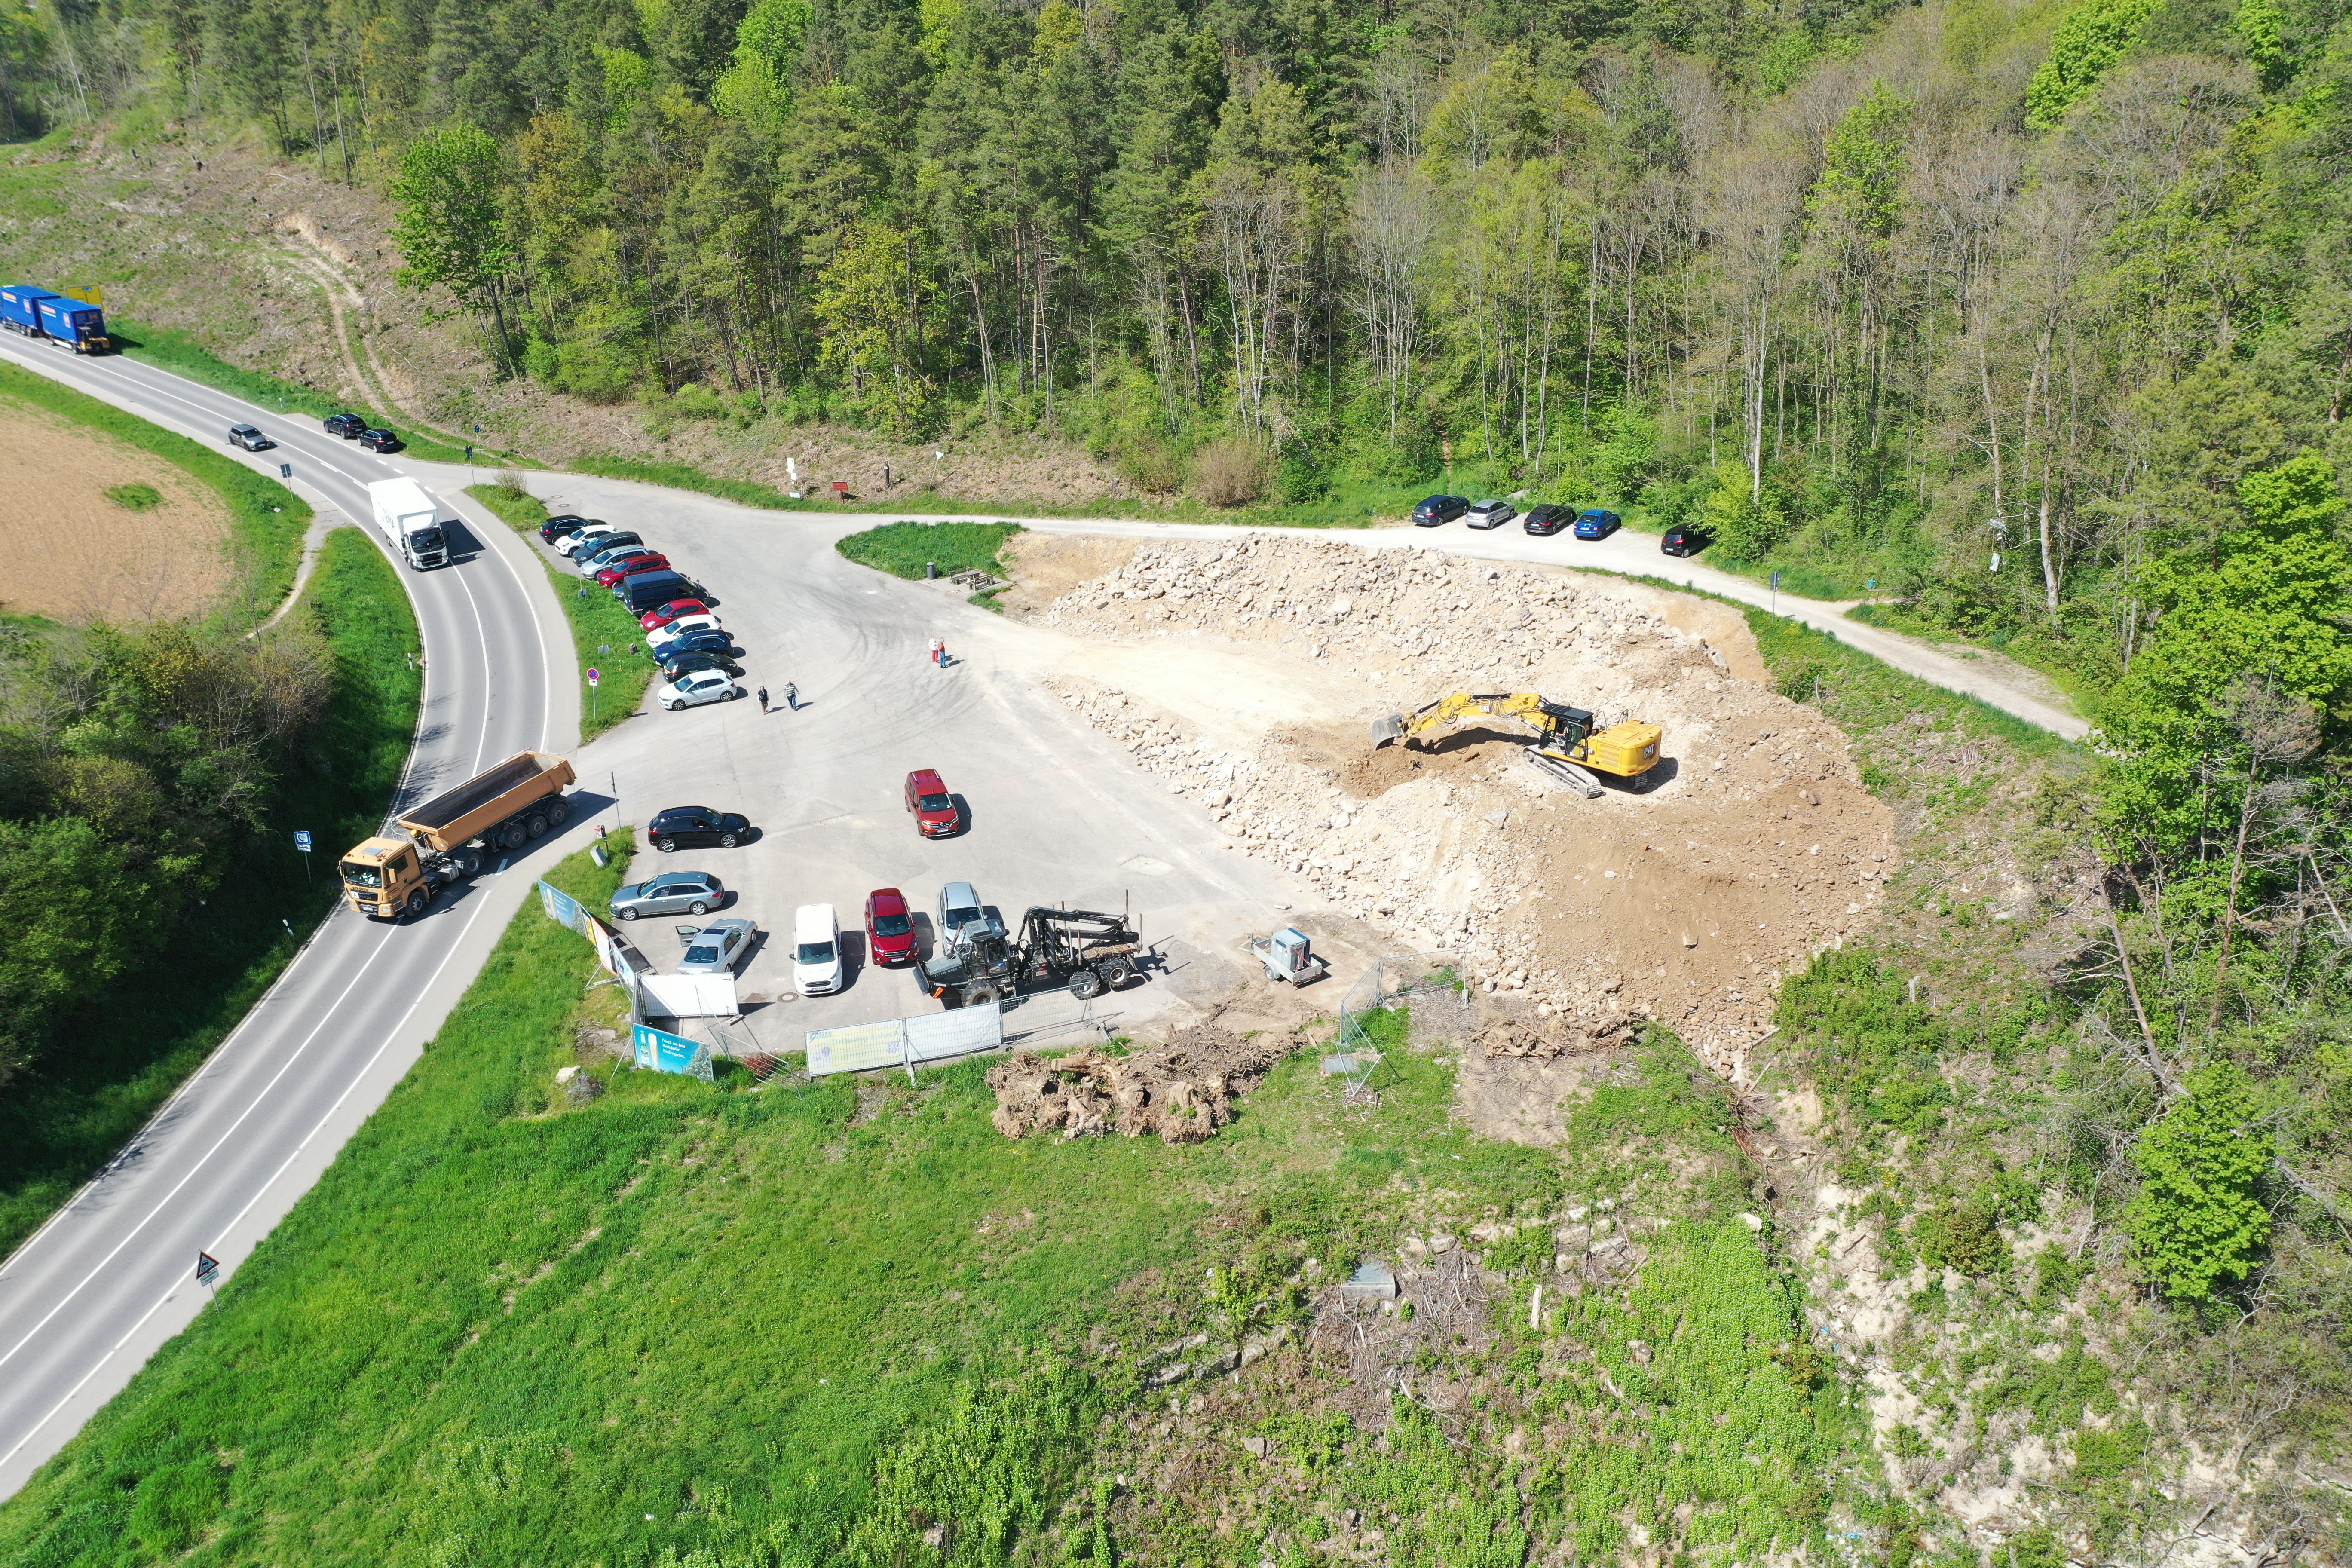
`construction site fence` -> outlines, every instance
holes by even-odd
[[[1362,1090],[1381,1054],[1363,1023],[1367,1015],[1425,1000],[1457,997],[1467,1005],[1462,957],[1453,952],[1433,952],[1382,958],[1375,961],[1358,979],[1342,1002],[1333,1056],[1325,1064],[1326,1075],[1347,1078],[1351,1093]]]

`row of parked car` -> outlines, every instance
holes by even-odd
[[[660,666],[664,683],[654,694],[657,705],[668,710],[742,698],[743,652],[722,624],[709,591],[677,571],[668,559],[635,530],[571,514],[551,517],[540,527],[541,537],[587,578],[610,590],[639,620],[646,632],[646,647]]]
[[[1612,510],[1597,507],[1580,510],[1555,503],[1539,503],[1529,508],[1523,520],[1525,533],[1546,538],[1568,529],[1578,541],[1598,541],[1609,538],[1622,527],[1622,519]],[[1474,501],[1461,496],[1435,495],[1425,498],[1413,509],[1412,521],[1419,527],[1434,527],[1461,519],[1469,529],[1498,529],[1520,515],[1512,502],[1499,498]],[[1710,541],[1703,530],[1679,524],[1669,529],[1660,542],[1663,554],[1685,558],[1704,549]]]

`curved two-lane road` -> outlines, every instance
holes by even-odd
[[[220,1259],[225,1279],[282,1216],[405,1070],[471,977],[554,845],[540,845],[522,864],[491,871],[411,926],[373,924],[339,907],[254,1010],[129,1148],[0,1268],[0,1498],[12,1494],[204,1304],[193,1275],[200,1249]],[[321,431],[314,419],[275,414],[126,358],[84,360],[39,343],[3,339],[0,356],[217,447],[233,422],[257,424],[281,445],[250,462],[273,477],[284,461],[312,504],[341,512],[375,538],[364,483],[406,472],[425,479],[446,502],[467,513],[478,548],[446,570],[402,573],[421,625],[427,663],[423,716],[401,799],[415,800],[523,749],[567,751],[576,744],[579,706],[562,611],[524,543],[457,496],[461,474],[370,454]],[[316,845],[322,870],[345,846]]]

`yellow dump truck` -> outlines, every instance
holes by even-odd
[[[372,837],[342,856],[338,868],[350,905],[370,918],[410,919],[424,912],[438,891],[472,877],[490,853],[518,849],[567,822],[572,810],[562,791],[576,781],[571,763],[562,757],[526,752],[425,802],[396,819],[407,837]]]

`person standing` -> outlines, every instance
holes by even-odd
[[[770,711],[770,701],[769,693],[766,687],[762,686],[756,691],[761,712],[765,715]]]
[[[950,658],[946,651],[943,639],[938,639],[937,663],[939,668],[943,670],[950,665]]]
[[[936,636],[929,641],[928,651],[929,659],[937,667],[942,664],[944,648],[943,640]]]
[[[788,680],[784,689],[784,696],[790,710],[796,712],[798,705],[796,683]]]

